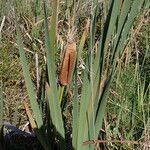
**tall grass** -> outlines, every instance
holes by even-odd
[[[126,0],[122,1],[118,0],[112,0],[108,5],[109,9],[106,17],[104,25],[102,25],[102,29],[99,34],[97,28],[98,12],[101,7],[103,7],[103,3],[96,1],[89,2],[90,6],[90,26],[87,20],[87,29],[83,32],[81,40],[79,40],[78,52],[78,56],[74,73],[75,73],[75,77],[71,84],[74,86],[73,110],[72,137],[72,149],[83,150],[90,150],[94,149],[94,145],[89,145],[87,141],[99,139],[100,135],[100,129],[102,129],[102,125],[105,114],[106,106],[109,95],[110,88],[119,66],[119,61],[125,48],[130,32],[130,30],[137,16],[147,3],[143,0],[139,1],[135,0]],[[56,41],[58,24],[59,1],[52,1],[52,8],[51,23],[49,28],[46,2],[43,0],[44,19],[45,41],[46,64],[47,72],[47,76],[43,79],[45,83],[40,85],[40,89],[45,89],[39,94],[46,95],[42,100],[42,104],[46,103],[46,115],[42,108],[40,111],[39,102],[38,104],[39,98],[34,89],[35,88],[31,78],[25,54],[23,42],[19,28],[19,24],[17,21],[17,10],[16,13],[16,20],[17,42],[20,56],[20,60],[22,67],[31,106],[33,113],[33,117],[36,123],[35,132],[41,143],[45,149],[53,149],[56,147],[63,150],[67,147],[65,139],[66,139],[65,132],[67,132],[65,127],[66,125],[63,119],[63,109],[60,103],[60,99],[64,98],[63,101],[67,101],[64,91],[64,96],[60,96],[59,88],[63,88],[58,85],[58,76],[56,64],[56,55],[58,46]],[[79,92],[78,80],[78,76],[80,61],[82,59],[81,55],[85,53],[84,47],[87,43],[87,54],[84,59],[84,64],[85,68],[82,72],[81,77],[82,82],[80,91]],[[137,88],[139,94],[138,98],[139,107],[144,115],[143,101],[146,93],[143,92],[144,86],[139,83]],[[82,2],[76,3],[76,5],[70,4],[68,11],[76,13]],[[74,22],[70,22],[70,29],[71,28],[79,28]],[[79,14],[72,16],[70,12],[70,20]],[[83,145],[86,140],[88,144]],[[132,122],[134,122],[134,117],[132,117]],[[123,112],[120,108],[120,114]],[[135,79],[139,79],[137,75]],[[84,0],[83,3],[87,3]],[[96,37],[98,33],[98,39]]]
[[[2,85],[2,79],[0,82],[0,111],[1,109],[0,116],[0,127],[2,127],[3,121],[3,105],[4,107],[3,100],[3,94],[2,90],[3,92]]]

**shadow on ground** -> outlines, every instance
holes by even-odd
[[[23,131],[8,123],[4,123],[4,124],[1,129],[0,136],[0,150],[74,150],[71,143],[68,145],[66,140],[63,138],[55,131],[55,137],[54,134],[54,130],[50,130],[50,131],[43,130],[44,129],[43,127],[40,129],[35,129],[35,132],[36,134]],[[46,135],[45,131],[48,133]]]

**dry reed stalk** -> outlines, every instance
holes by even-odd
[[[68,41],[68,44],[67,44],[63,60],[60,72],[59,79],[61,85],[65,86],[69,84],[72,78],[73,73],[76,61],[77,54],[76,49],[76,43],[74,39],[72,38],[71,37]]]
[[[130,144],[137,145],[141,145],[146,147],[150,147],[150,141],[149,140],[147,141],[142,142],[138,141],[134,141],[124,140],[89,140],[91,141],[87,141],[83,142],[83,146],[85,146],[90,144],[94,144],[109,143],[116,143],[125,144],[132,145]]]
[[[32,128],[32,129],[36,129],[37,127],[37,126],[33,118],[33,116],[31,112],[27,103],[25,101],[24,104],[25,110],[27,115]]]

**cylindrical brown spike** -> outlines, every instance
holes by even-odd
[[[76,48],[76,42],[74,40],[70,39],[68,42],[65,53],[63,60],[62,66],[60,71],[59,80],[61,85],[65,86],[69,84],[72,78],[72,76],[74,69],[77,55]]]

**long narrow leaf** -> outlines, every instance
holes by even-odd
[[[80,101],[80,106],[78,124],[78,139],[77,144],[78,144],[77,148],[78,150],[83,149],[82,145],[83,139],[83,135],[85,130],[87,131],[89,131],[85,129],[86,115],[86,113],[88,108],[89,100],[91,99],[89,99],[91,92],[86,93],[88,92],[86,91],[89,91],[89,82],[88,75],[85,71],[84,78],[84,80],[82,89],[82,93]]]
[[[55,63],[54,54],[51,46],[49,32],[48,27],[47,16],[45,2],[44,4],[45,24],[45,34],[46,50],[47,62],[48,76],[50,87],[50,91],[46,94],[48,94],[49,105],[49,107],[52,103],[53,107],[54,108],[49,110],[54,112],[50,112],[55,116],[50,116],[53,117],[53,125],[54,125],[56,130],[61,137],[59,139],[61,142],[63,137],[63,139],[65,138],[64,131],[63,121],[62,117],[61,110],[59,102],[59,96],[58,98],[59,92],[59,90],[57,88],[57,82],[55,68]],[[62,145],[61,149],[63,149],[64,148],[63,143],[61,143]],[[53,38],[55,37],[50,37]]]
[[[78,130],[78,124],[79,110],[79,104],[78,100],[79,102],[78,95],[78,91],[77,78],[77,74],[78,70],[76,66],[75,79],[76,77],[75,82],[76,82],[75,87],[75,95],[73,103],[73,118],[72,133],[72,143],[73,149],[77,149],[77,144]]]
[[[34,115],[37,125],[39,129],[43,127],[42,115],[41,115],[39,107],[37,101],[34,89],[33,82],[32,82],[30,74],[29,69],[25,55],[25,52],[23,48],[24,48],[22,40],[21,35],[17,21],[16,21],[17,38],[17,42],[19,47],[20,58],[21,66],[22,64],[23,73],[25,80],[26,85],[30,100],[32,110],[33,110]],[[17,20],[17,18],[15,19]]]

